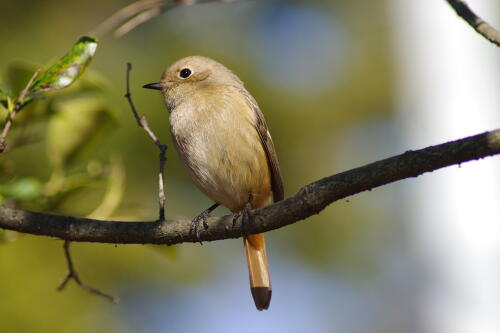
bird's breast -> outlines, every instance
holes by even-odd
[[[264,205],[270,195],[270,174],[266,155],[259,136],[255,126],[256,119],[252,109],[248,106],[242,96],[236,93],[217,90],[194,96],[177,106],[170,114],[171,131],[176,149],[183,164],[193,182],[209,197],[216,202],[225,206],[233,211],[240,211],[250,197],[254,208]]]

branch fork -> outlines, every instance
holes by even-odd
[[[85,290],[93,294],[103,297],[107,299],[113,303],[119,303],[119,298],[113,296],[103,292],[96,288],[90,286],[86,284],[81,281],[72,261],[70,250],[70,241],[65,241],[63,246],[66,260],[67,261],[68,271],[65,277],[57,288],[58,291],[63,291],[67,284],[70,280],[74,280],[77,284]]]

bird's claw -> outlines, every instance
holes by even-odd
[[[193,219],[191,223],[191,228],[189,232],[194,231],[196,238],[202,246],[203,244],[200,237],[200,222],[202,222],[204,229],[207,230],[208,228],[208,224],[206,220],[210,216],[209,212],[205,211],[204,211]]]
[[[233,214],[232,225],[234,229],[237,219],[241,217],[241,229],[243,234],[246,234],[246,226],[247,226],[250,219],[251,210],[252,208],[250,202],[247,202],[241,211],[237,213]]]
[[[206,220],[210,217],[210,213],[220,205],[218,203],[214,203],[214,204],[194,218],[191,223],[191,227],[190,232],[194,231],[197,239],[202,246],[202,242],[200,236],[200,227],[199,225],[201,221],[206,231],[209,227],[208,224]]]

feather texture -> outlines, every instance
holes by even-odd
[[[208,58],[195,56],[181,59],[169,67],[163,75],[160,84],[170,116],[171,131],[175,147],[184,167],[191,179],[202,192],[214,201],[237,213],[246,207],[249,200],[252,209],[259,208],[266,204],[272,196],[275,201],[282,200],[284,195],[283,183],[276,152],[263,115],[254,99],[246,90],[241,80],[224,66]],[[248,267],[252,295],[258,310],[268,309],[271,297],[271,285],[268,267],[264,234],[244,236],[244,244]],[[186,76],[179,73],[191,73]]]

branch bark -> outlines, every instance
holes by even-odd
[[[265,232],[283,227],[304,219],[323,210],[327,205],[349,196],[400,180],[421,175],[444,167],[482,158],[500,153],[500,129],[415,151],[408,151],[402,154],[321,179],[302,188],[294,196],[252,212],[250,222],[245,227],[245,231],[250,234]],[[84,218],[37,213],[0,206],[0,228],[8,229],[30,234],[57,237],[68,241],[132,244],[130,243],[175,244],[187,242],[210,241],[241,237],[242,233],[240,218],[233,228],[231,215],[209,218],[207,222],[209,226],[208,230],[201,230],[199,240],[190,230],[192,221],[185,219],[145,222],[101,221]]]
[[[449,4],[456,12],[462,18],[481,35],[495,45],[500,47],[500,32],[494,28],[489,24],[476,15],[468,6],[464,1],[460,0],[446,0]]]

